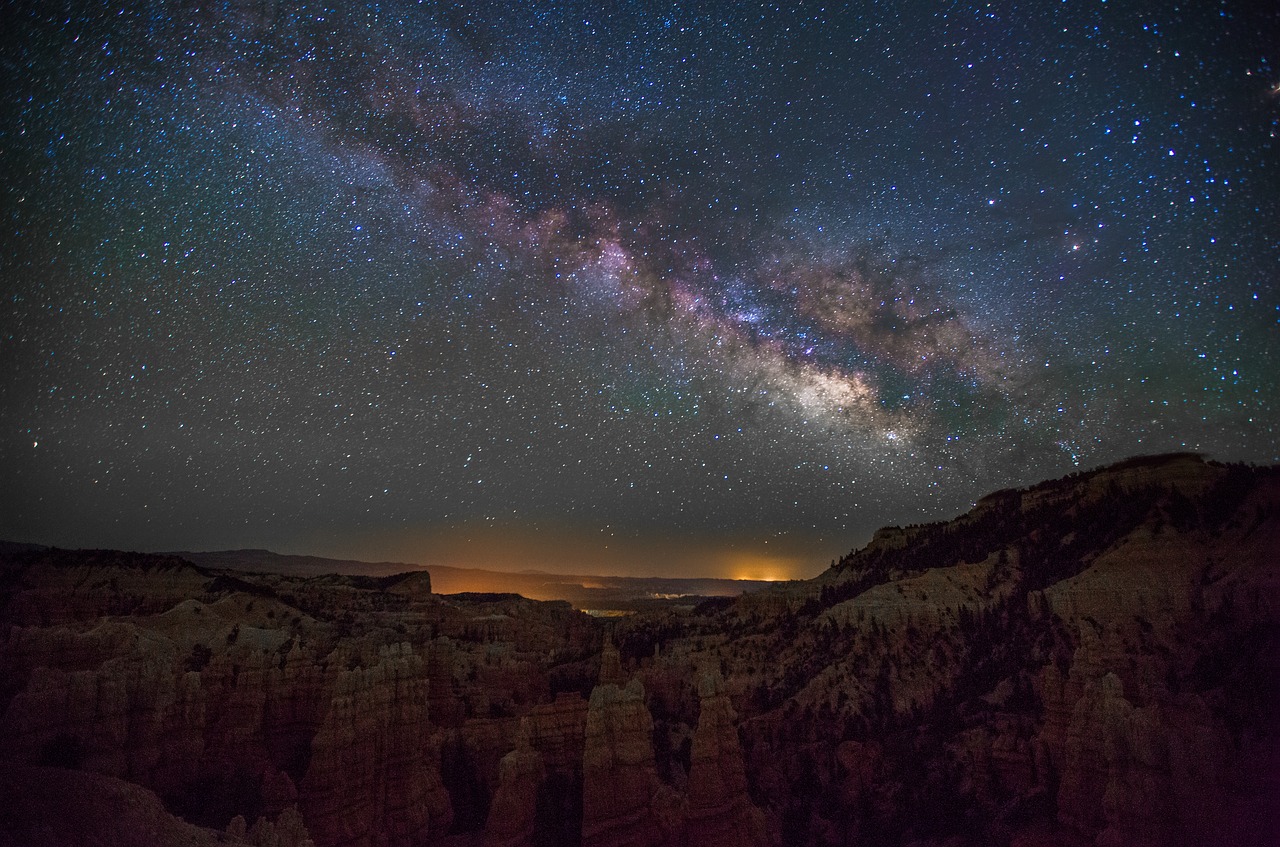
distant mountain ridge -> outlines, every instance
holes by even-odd
[[[549,573],[541,571],[506,572],[438,565],[424,565],[393,562],[373,562],[276,553],[261,549],[237,550],[201,552],[182,551],[172,553],[204,567],[308,577],[329,574],[384,576],[411,571],[426,571],[431,574],[432,590],[440,594],[454,594],[467,592],[516,593],[533,600],[567,600],[577,608],[596,609],[622,609],[654,597],[732,597],[770,585],[763,581],[708,578],[629,577]]]
[[[277,553],[260,547],[218,551],[169,551],[155,555],[179,557],[203,568],[302,577],[334,575],[381,577],[424,571],[430,575],[432,591],[439,594],[484,593],[511,593],[535,600],[566,600],[576,608],[592,610],[634,611],[657,599],[665,606],[680,598],[689,598],[690,604],[704,598],[732,597],[765,588],[773,582],[716,578],[632,577],[550,573],[538,570],[514,572],[385,561],[377,562]],[[0,540],[0,555],[13,555],[55,549],[49,546]]]

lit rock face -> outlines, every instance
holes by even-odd
[[[246,842],[268,846],[420,843],[446,834],[452,817],[449,798],[440,780],[437,740],[428,713],[428,672],[422,649],[389,639],[390,626],[350,638],[336,626],[318,621],[290,603],[321,602],[332,586],[292,582],[283,587],[317,595],[283,602],[273,588],[210,574],[157,556],[53,553],[33,560],[3,563],[8,599],[0,639],[0,751],[5,768],[46,765],[120,778],[158,795],[171,813],[221,831],[238,818]],[[372,601],[406,615],[432,603],[420,577],[402,595],[391,591]],[[103,609],[138,609],[142,613],[105,618]],[[375,592],[336,587],[358,601]],[[277,578],[261,577],[268,585],[282,585]]]
[[[693,738],[684,831],[686,844],[713,847],[762,847],[767,844],[764,814],[750,802],[742,752],[736,726],[736,718],[719,673],[711,671],[702,674],[699,682],[700,716]]]
[[[304,815],[323,844],[369,847],[377,843],[406,844],[421,842],[430,832],[447,830],[452,817],[448,795],[440,780],[438,755],[431,746],[430,725],[427,719],[427,682],[424,662],[406,644],[383,647],[373,667],[338,671],[330,687],[328,711],[312,743],[311,761],[300,787]]]
[[[583,765],[583,809],[582,844],[586,847],[654,847],[668,842],[676,821],[675,800],[657,778],[652,742],[653,722],[645,703],[643,685],[633,679],[624,689],[612,683],[599,685],[592,691],[587,716]]]
[[[576,774],[582,765],[588,704],[577,692],[559,694],[552,702],[535,705],[521,721],[530,739],[530,744],[543,758],[548,769],[565,774]]]
[[[600,661],[599,685],[606,685],[625,686],[627,678],[622,669],[620,654],[610,635],[606,633],[602,646]]]

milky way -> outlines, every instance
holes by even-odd
[[[1279,253],[1280,13],[1252,4],[1053,3],[1024,8],[925,4],[623,4],[609,13],[591,4],[154,4],[10,4],[4,8],[0,358],[0,538],[156,550],[254,546],[294,552],[602,572],[809,575],[883,525],[952,517],[984,493],[1141,453],[1194,449],[1221,460],[1276,462]]]

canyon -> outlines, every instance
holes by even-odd
[[[594,618],[567,602],[500,593],[436,593],[430,570],[399,573],[257,573],[169,555],[4,545],[0,563],[0,844],[256,845],[262,847],[357,847],[571,845],[657,847],[692,845],[1211,845],[1280,843],[1280,469],[1213,463],[1191,453],[1141,458],[1025,488],[992,493],[953,521],[886,529],[812,580],[774,584],[740,595],[641,606],[626,617]]]

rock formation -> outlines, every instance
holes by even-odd
[[[718,671],[710,670],[702,673],[699,681],[700,711],[697,728],[693,737],[684,830],[684,843],[691,845],[705,845],[709,847],[765,847],[767,843],[764,815],[751,802],[748,793],[748,783],[736,725],[736,716],[725,692],[723,681]]]
[[[547,687],[541,670],[527,658],[583,642],[580,617],[556,604],[549,610],[523,600],[443,604],[426,590],[426,575],[382,581],[346,577],[290,578],[273,575],[218,575],[166,557],[53,551],[23,553],[0,563],[0,625],[0,757],[8,768],[47,764],[125,779],[159,795],[171,812],[203,826],[224,829],[233,818],[248,822],[240,835],[252,841],[288,844],[307,836],[319,845],[420,844],[444,837],[452,824],[451,800],[440,775],[440,747],[448,732],[433,722],[429,704],[440,703],[453,726],[475,721],[452,688],[454,674],[531,699]],[[534,631],[526,653],[507,656],[483,641],[432,640],[443,627],[465,630],[467,619],[506,614],[509,629]],[[545,737],[580,768],[582,730],[555,729],[563,719],[554,702],[546,702],[537,723]],[[433,670],[441,684],[438,697],[430,696]],[[510,735],[499,732],[500,750],[510,750]],[[575,712],[584,724],[586,705],[579,699]],[[107,618],[105,611],[139,611]]]
[[[527,721],[522,727],[516,748],[501,759],[499,784],[490,807],[483,843],[484,847],[533,847],[538,791],[546,774],[542,756],[531,747]]]
[[[610,632],[606,631],[603,641],[600,659],[599,685],[607,685],[624,686],[627,680],[621,665],[620,653],[613,642]]]
[[[522,725],[527,733],[532,747],[542,756],[548,768],[567,774],[577,772],[583,760],[588,703],[574,691],[558,695],[551,703],[536,704],[522,720]]]
[[[255,847],[314,847],[314,843],[310,838],[297,807],[292,805],[284,809],[274,821],[261,816],[252,827],[247,827],[245,820],[242,816],[237,815],[227,827],[226,834],[233,839],[241,840]]]
[[[962,840],[1172,845],[1231,843],[1257,809],[1274,805],[1280,769],[1263,751],[1274,750],[1280,708],[1280,572],[1274,567],[1280,544],[1280,471],[1211,464],[1194,455],[1146,458],[985,498],[968,514],[949,522],[887,531],[813,581],[786,587],[690,618],[686,627],[669,621],[652,677],[705,661],[725,668],[726,689],[739,715],[749,786],[765,814],[769,833],[805,843]],[[639,619],[618,622],[619,643],[635,643],[653,626]],[[1263,844],[1276,830],[1276,814],[1262,816]],[[665,723],[692,722],[690,712],[678,710]],[[700,780],[689,775],[689,809]]]
[[[587,715],[583,764],[583,808],[582,847],[654,847],[666,843],[672,834],[675,800],[667,794],[657,777],[652,743],[653,721],[645,705],[643,687],[638,680],[633,680],[624,687],[610,683],[597,686],[592,692]]]
[[[437,844],[715,845],[913,843],[1215,845],[1280,842],[1280,568],[1280,469],[1220,465],[1182,455],[1143,459],[987,497],[955,520],[882,532],[816,579],[777,586],[756,597],[673,603],[605,623],[567,607],[503,594],[433,595],[428,577],[258,574],[210,570],[169,556],[0,546],[0,844],[253,844],[259,847],[430,847]]]
[[[405,644],[381,647],[377,663],[370,667],[335,671],[327,712],[313,741],[311,760],[301,787],[301,804],[310,826],[326,844],[368,847],[378,843],[409,844],[421,842],[434,831],[446,831],[452,818],[450,802],[441,782],[438,758],[433,754],[427,710],[427,685],[424,662]]]

